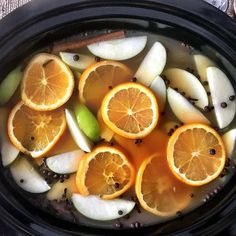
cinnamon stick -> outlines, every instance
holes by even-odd
[[[92,38],[88,38],[81,40],[76,40],[68,42],[54,44],[53,47],[52,51],[55,52],[70,50],[74,49],[78,49],[94,43],[105,41],[106,41],[123,38],[125,37],[125,32],[123,31],[115,31],[117,32],[113,32],[97,36]]]

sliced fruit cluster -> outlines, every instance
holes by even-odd
[[[154,42],[134,74],[127,65],[117,61],[130,59],[141,53],[146,46],[147,36],[133,37],[103,41],[99,40],[88,45],[88,50],[94,55],[66,52],[59,52],[60,58],[51,54],[41,53],[33,57],[23,73],[20,68],[13,70],[0,85],[0,104],[6,104],[11,101],[21,82],[21,97],[11,110],[7,121],[8,109],[1,109],[1,154],[4,167],[10,164],[10,170],[17,185],[26,191],[33,193],[47,192],[48,200],[60,200],[66,195],[71,199],[76,209],[86,217],[96,220],[112,220],[126,215],[134,209],[135,202],[118,198],[134,185],[137,198],[144,209],[158,216],[172,216],[190,204],[190,195],[194,186],[200,186],[208,183],[218,177],[224,167],[227,157],[231,157],[234,147],[236,136],[235,129],[227,132],[222,137],[208,125],[214,124],[214,120],[208,113],[213,107],[217,126],[222,129],[228,126],[234,118],[236,110],[235,90],[224,72],[217,68],[213,62],[203,55],[193,55],[199,77],[184,69],[168,67],[166,50],[162,42]],[[54,180],[52,186],[38,173],[37,165],[43,166]],[[170,123],[175,125],[175,129],[170,129],[167,136],[163,131]],[[26,155],[38,159],[33,163]],[[69,140],[72,145],[63,150]],[[160,120],[160,113],[168,118]],[[113,139],[117,145],[113,146]],[[24,154],[18,155],[21,150]],[[5,129],[7,124],[7,134]]]

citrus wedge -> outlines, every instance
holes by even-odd
[[[63,110],[58,110],[46,112],[33,110],[26,106],[23,102],[18,102],[12,110],[9,116],[8,123],[8,134],[12,143],[21,151],[35,158],[43,156],[54,146],[61,136],[66,128],[66,122],[64,112]]]
[[[113,61],[102,61],[92,65],[85,70],[82,74],[80,78],[79,87],[79,92],[80,100],[88,106],[92,111],[96,113],[100,107],[102,99],[109,90],[115,86],[124,82],[130,81],[132,78],[132,71],[125,65],[121,63]]]
[[[161,153],[156,153],[151,156],[144,161],[141,165],[138,171],[136,179],[135,191],[141,206],[146,210],[151,213],[160,216],[170,216],[174,215],[179,211],[180,211],[188,205],[191,199],[190,195],[192,187],[184,184],[176,178],[173,175],[169,169],[166,159],[166,156]]]
[[[132,166],[129,162],[125,155],[118,149],[114,147],[104,145],[96,148],[90,153],[86,154],[83,158],[78,169],[76,181],[78,189],[81,194],[85,196],[90,195],[99,195],[103,199],[113,199],[124,193],[132,184],[134,179],[134,170]]]
[[[26,105],[35,110],[44,111],[53,110],[61,106],[68,101],[72,94],[74,86],[74,80],[73,75],[69,68],[56,56],[50,54],[42,53],[32,58],[27,67],[24,73],[22,84],[22,90],[21,95],[22,99]]]
[[[103,119],[107,126],[117,134],[127,138],[134,139],[141,138],[147,136],[156,126],[158,121],[159,115],[159,110],[155,96],[148,88],[138,83],[125,83],[117,86],[108,93],[105,97],[103,101],[101,110]]]
[[[224,167],[226,158],[225,150],[223,142],[221,138],[217,132],[209,126],[201,124],[188,124],[190,125],[185,125],[177,129],[171,137],[168,143],[167,151],[168,161],[169,166],[174,175],[180,180],[187,184],[195,186],[199,186],[208,183],[218,177]]]

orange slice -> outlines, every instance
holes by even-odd
[[[99,109],[103,98],[108,91],[113,87],[124,82],[131,81],[133,73],[127,66],[119,62],[111,61],[102,61],[92,65],[85,70],[82,74],[80,78],[79,85],[79,92],[80,100],[88,106],[92,111],[96,113]]]
[[[68,101],[72,94],[74,86],[74,80],[73,75],[69,68],[57,57],[50,54],[42,53],[35,56],[29,63],[24,73],[22,84],[22,90],[21,95],[22,99],[26,105],[35,110],[44,111],[53,110],[61,106]]]
[[[226,158],[225,150],[224,145],[219,134],[215,130],[210,127],[206,125],[200,124],[188,124],[190,125],[185,125],[177,129],[171,137],[168,143],[167,153],[169,166],[175,176],[185,183],[190,185],[197,186],[203,185],[215,179],[220,174],[224,167]]]
[[[58,110],[46,112],[33,110],[26,106],[23,102],[19,102],[12,110],[9,116],[8,123],[8,134],[12,143],[21,151],[35,158],[44,156],[56,143],[59,139],[63,133],[66,128],[66,122],[64,112],[63,110]]]
[[[113,199],[124,193],[132,184],[134,179],[134,170],[132,166],[122,151],[114,147],[108,146],[101,146],[96,148],[90,153],[89,153],[83,158],[78,170],[77,175],[76,181],[79,192],[83,195],[100,195],[101,198],[106,199]]]
[[[119,85],[112,89],[105,97],[103,101],[101,110],[103,119],[107,126],[117,134],[127,138],[134,139],[141,138],[147,136],[156,126],[158,121],[159,115],[159,111],[156,99],[153,93],[146,87],[138,83],[130,83],[132,82]]]
[[[176,178],[173,175],[169,169],[168,166],[165,155],[158,153],[148,158],[144,161],[140,167],[136,178],[136,182],[135,189],[137,197],[142,207],[149,212],[159,216],[170,216],[175,215],[179,211],[183,209],[190,203],[191,197],[192,187],[184,184]]]

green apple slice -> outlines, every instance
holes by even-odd
[[[117,219],[124,216],[128,214],[133,210],[135,206],[135,202],[123,199],[103,200],[96,196],[91,195],[87,196],[83,196],[79,194],[73,194],[72,197],[72,201],[76,209],[82,214],[88,218],[100,221],[104,221]],[[122,212],[122,214],[118,213]]]
[[[85,105],[81,104],[76,104],[74,107],[74,109],[78,124],[81,129],[86,135],[90,139],[95,142],[99,140],[100,138],[100,128],[98,122],[96,118],[93,114]]]
[[[166,51],[165,47],[159,42],[155,42],[141,63],[136,73],[135,73],[134,77],[136,77],[139,82],[147,86],[151,86],[150,85],[155,78],[156,76],[161,74],[165,66],[167,58]]]
[[[19,157],[19,159],[14,162],[10,167],[10,170],[13,178],[18,186],[22,188],[24,190],[31,193],[42,193],[47,191],[50,190],[50,187],[40,174],[34,168],[29,161],[28,161],[23,157]]]
[[[173,89],[169,87],[167,90],[167,96],[168,102],[173,112],[180,121],[187,124],[188,123],[201,123],[210,124],[210,121],[196,108],[183,96],[179,93]]]
[[[86,152],[91,152],[92,148],[93,148],[93,144],[89,139],[83,132],[80,128],[75,116],[75,115],[71,110],[67,109],[65,109],[65,112],[67,124],[71,134],[75,142],[78,146],[81,149]]]
[[[130,37],[122,39],[118,39],[101,42],[96,43],[88,45],[88,50],[89,48],[90,52],[97,56],[105,59],[114,60],[126,60],[134,57],[142,51],[145,47],[147,40],[147,36],[139,36],[137,37]]]
[[[7,103],[13,95],[18,87],[23,76],[23,72],[21,71],[20,67],[17,67],[17,68],[10,72],[0,84],[0,105],[3,105]]]

